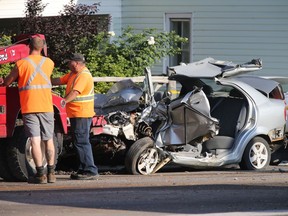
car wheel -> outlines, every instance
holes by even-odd
[[[28,177],[28,176],[32,175],[37,172],[36,171],[36,167],[34,161],[32,157],[31,147],[31,143],[30,139],[26,137],[24,132],[24,128],[25,127],[21,126],[15,128],[15,131],[13,136],[9,142],[7,148],[7,153],[9,154],[9,158],[7,158],[7,161],[11,172],[16,179],[16,180],[21,181],[27,181]],[[56,164],[58,157],[59,144],[56,135],[54,135],[55,155],[55,164]],[[44,146],[42,144],[43,163],[44,167],[47,167],[47,162],[45,158],[44,150]]]
[[[269,165],[271,157],[271,152],[268,144],[266,140],[260,137],[255,137],[247,145],[243,155],[242,160],[239,165],[241,169],[248,170],[258,170],[266,168]]]
[[[150,137],[146,137],[138,140],[131,146],[126,155],[125,160],[125,166],[128,172],[131,174],[138,175],[136,174],[148,175],[152,173],[157,164],[158,164],[159,160],[158,161],[159,155],[157,150],[154,146],[154,142]]]

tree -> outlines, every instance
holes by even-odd
[[[47,5],[42,3],[42,0],[27,0],[27,2],[25,4],[25,14],[26,18],[23,19],[21,23],[21,31],[24,33],[39,33],[43,32],[42,21],[40,18],[42,17],[42,13],[45,9]]]
[[[95,3],[91,5],[79,4],[75,4],[73,0],[64,6],[64,10],[59,12],[59,16],[51,17],[42,17],[42,13],[47,5],[44,5],[41,0],[27,0],[25,13],[26,17],[22,21],[21,33],[41,33],[45,35],[49,51],[49,55],[55,62],[58,67],[63,68],[63,60],[71,53],[75,52],[81,38],[85,37],[88,41],[92,39],[94,35],[96,35],[100,32],[108,31],[110,20],[110,16],[96,16],[100,3]]]
[[[123,34],[115,37],[114,32],[108,32],[108,28],[110,21],[110,17],[104,16],[94,16],[98,13],[99,2],[92,5],[75,4],[70,0],[69,4],[65,5],[63,11],[60,11],[60,15],[55,17],[42,17],[42,13],[47,5],[42,4],[42,0],[27,0],[25,13],[26,15],[22,22],[21,33],[41,33],[45,35],[47,42],[49,55],[55,63],[56,68],[53,74],[59,76],[64,73],[64,68],[63,61],[71,52],[79,52],[84,54],[87,60],[87,65],[93,76],[97,77],[106,76],[138,76],[142,74],[145,67],[152,66],[163,59],[163,57],[179,54],[181,51],[179,44],[188,42],[188,38],[182,38],[174,32],[162,32],[155,29],[147,29],[136,32],[131,26],[123,30]],[[106,92],[110,85],[101,83],[96,85],[96,92]],[[63,89],[58,91],[62,93]]]

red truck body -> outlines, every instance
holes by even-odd
[[[24,58],[28,56],[30,51],[29,46],[29,39],[37,36],[45,40],[45,36],[41,34],[32,34],[34,35],[28,34],[24,34],[22,35],[16,36],[12,38],[13,39],[11,40],[16,42],[12,45],[7,46],[3,47],[0,47],[0,64],[2,64],[14,62],[20,59]],[[47,54],[47,47],[46,44],[43,50],[45,57]]]

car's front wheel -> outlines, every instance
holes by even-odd
[[[158,163],[159,162],[158,157],[159,159],[159,155],[157,149],[155,148],[153,140],[149,137],[145,137],[138,140],[131,146],[126,155],[125,160],[125,166],[128,172],[135,175],[137,174],[148,175],[152,173],[153,173],[154,169]]]
[[[271,153],[270,148],[267,141],[264,138],[260,137],[255,137],[247,144],[246,148],[242,157],[242,160],[239,165],[241,169],[248,170],[258,170],[266,168],[269,165],[271,157]]]

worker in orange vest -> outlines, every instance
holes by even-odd
[[[51,88],[52,87],[50,79],[54,67],[54,63],[50,58],[42,56],[41,53],[46,42],[38,36],[32,38],[29,45],[30,47],[30,55],[27,57],[16,62],[16,65],[4,80],[4,86],[8,86],[13,82],[18,79],[18,86],[20,98],[21,111],[24,124],[24,127],[26,136],[30,138],[32,150],[32,156],[36,166],[36,175],[28,177],[28,183],[34,183],[38,184],[49,183],[53,183],[56,181],[55,172],[55,147],[53,142],[54,124],[54,115]],[[47,176],[45,173],[43,161],[44,156],[42,154],[41,145],[41,141],[43,141],[45,148],[45,154],[47,162]]]
[[[85,59],[83,55],[78,53],[74,53],[66,61],[70,70],[70,72],[63,76],[59,78],[52,78],[51,80],[53,85],[61,85],[66,84],[65,100],[67,116],[69,117],[71,125],[71,131],[73,134],[74,145],[77,151],[79,158],[80,162],[79,167],[77,173],[72,173],[70,177],[71,179],[80,180],[97,179],[98,173],[98,169],[94,162],[92,147],[89,140],[90,129],[92,121],[92,117],[95,115],[94,108],[94,85],[93,78],[85,63]]]

